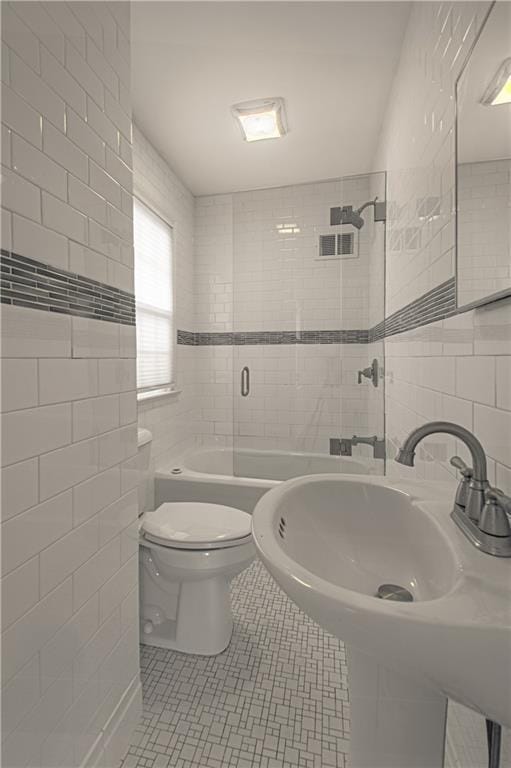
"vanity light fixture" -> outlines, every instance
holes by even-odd
[[[284,100],[279,97],[275,97],[234,104],[231,109],[233,115],[239,122],[244,139],[249,142],[282,137],[287,132],[285,116]]]
[[[511,103],[511,58],[507,58],[501,65],[489,84],[481,100],[481,103],[488,106],[493,106]]]

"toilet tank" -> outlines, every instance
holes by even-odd
[[[138,486],[139,508],[139,515],[147,510],[151,497],[151,480],[150,464],[152,435],[150,431],[144,428],[138,428],[138,452],[137,457],[138,461],[139,481]]]

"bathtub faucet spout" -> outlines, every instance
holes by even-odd
[[[330,438],[330,455],[343,456],[352,456],[352,447],[361,444],[367,444],[373,447],[373,454],[374,458],[381,459],[385,459],[385,441],[383,438],[379,439],[376,435],[369,437],[361,437],[355,435],[351,438]]]

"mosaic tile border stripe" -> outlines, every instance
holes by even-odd
[[[190,346],[229,346],[295,344],[366,344],[434,322],[456,313],[456,299],[455,278],[453,277],[399,310],[369,330],[332,330],[246,332],[193,332],[178,330],[177,335],[178,344]]]
[[[177,334],[178,344],[193,346],[214,346],[221,345],[232,346],[255,345],[278,345],[291,344],[295,345],[328,344],[364,344],[368,342],[369,330],[336,330],[284,331],[244,332],[191,332],[178,330]]]
[[[395,312],[369,331],[369,341],[376,341],[397,334],[412,330],[418,327],[432,323],[457,313],[456,300],[456,281],[453,277],[423,295],[409,304]]]
[[[0,301],[5,304],[20,306],[45,311],[70,315],[133,326],[135,322],[135,295],[114,287],[15,253],[2,249],[0,259]]]

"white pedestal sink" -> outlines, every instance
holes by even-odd
[[[480,553],[451,521],[452,485],[415,482],[393,482],[385,478],[363,478],[356,476],[314,475],[287,481],[263,496],[253,514],[253,534],[261,558],[280,586],[299,607],[328,631],[346,643],[352,720],[351,743],[351,768],[442,768],[447,697],[453,698],[507,727],[511,726],[511,561]],[[382,583],[404,586],[413,595],[413,602],[394,602],[374,597]]]

